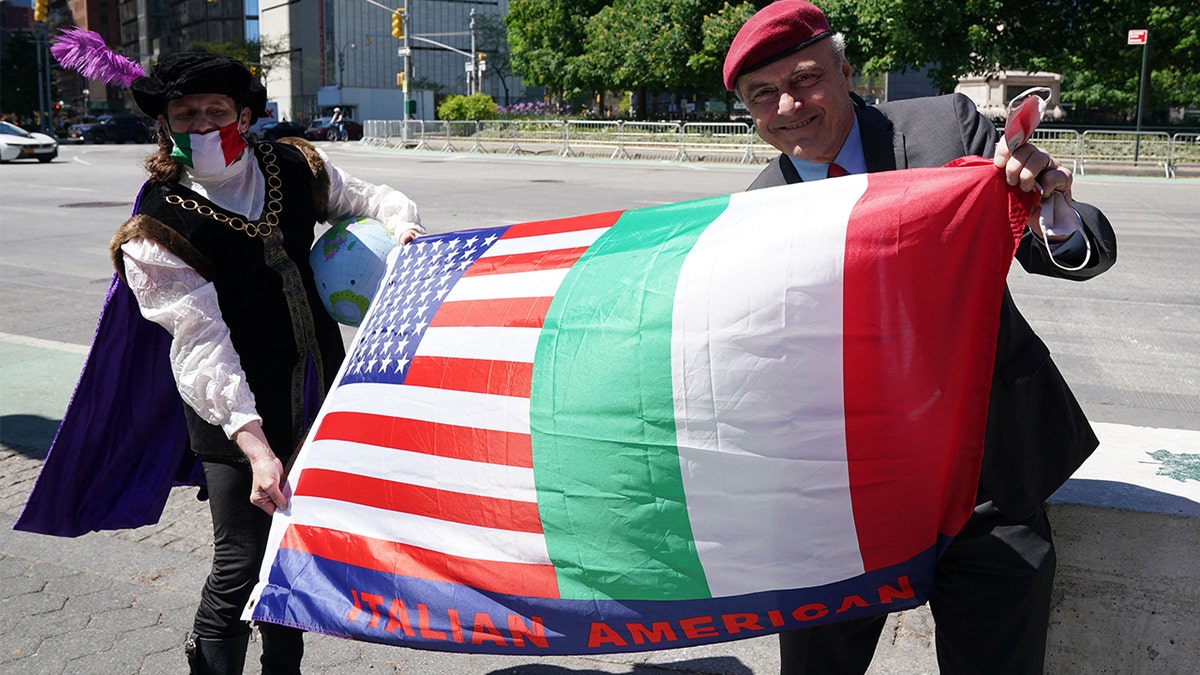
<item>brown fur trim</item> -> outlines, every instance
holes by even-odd
[[[145,215],[136,215],[120,226],[110,242],[110,253],[115,269],[120,277],[125,281],[124,257],[120,249],[121,245],[136,238],[143,238],[155,241],[177,256],[207,279],[212,280],[213,264],[181,235],[156,219]]]
[[[295,147],[301,151],[309,165],[315,180],[313,200],[317,213],[318,221],[325,222],[328,217],[330,181],[324,161],[313,145],[306,140],[295,137],[283,137],[278,142]]]

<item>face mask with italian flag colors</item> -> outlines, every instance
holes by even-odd
[[[238,123],[234,122],[224,127],[204,133],[171,133],[175,145],[171,155],[172,159],[205,174],[218,173],[238,159],[247,144],[238,129]]]

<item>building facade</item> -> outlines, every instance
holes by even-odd
[[[337,106],[351,119],[402,119],[405,100],[415,101],[414,117],[432,120],[435,95],[469,93],[470,64],[482,65],[478,89],[503,104],[525,99],[526,92],[519,79],[499,68],[487,69],[507,47],[502,30],[502,20],[507,11],[508,0],[299,0],[259,0],[259,29],[263,47],[264,78],[270,99],[277,103],[281,119],[305,120],[329,114]],[[392,37],[392,12],[404,8],[406,41]],[[403,49],[408,45],[407,98],[398,75],[406,70]]]
[[[1060,121],[1066,116],[1061,104],[1060,96],[1063,76],[1057,73],[1021,71],[1002,71],[988,75],[973,75],[960,78],[954,91],[970,97],[981,112],[993,120],[1002,122],[1006,117],[1008,103],[1028,89],[1038,87],[1049,89],[1045,121],[1052,122]]]

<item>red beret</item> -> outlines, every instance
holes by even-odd
[[[823,39],[832,35],[830,24],[822,11],[812,3],[801,0],[778,0],[755,14],[743,25],[732,42],[725,59],[723,71],[724,84],[727,90],[734,91],[737,76],[765,66]]]

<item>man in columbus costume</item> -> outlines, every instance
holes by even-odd
[[[149,74],[128,82],[139,109],[159,122],[159,150],[145,162],[150,176],[138,196],[133,215],[116,232],[110,248],[117,272],[85,370],[17,529],[72,536],[91,530],[137,526],[158,520],[170,483],[205,483],[213,520],[214,557],[185,650],[192,673],[242,673],[251,627],[240,617],[257,579],[273,512],[288,505],[282,490],[285,465],[302,440],[345,356],[340,330],[322,305],[308,261],[316,224],[358,215],[379,219],[403,245],[422,232],[415,204],[398,190],[361,181],[333,166],[325,155],[301,139],[248,145],[243,134],[265,109],[266,91],[241,62],[202,51],[165,55]],[[304,648],[300,628],[260,623],[263,673],[299,673]],[[189,447],[204,471],[200,478],[184,447]]]

